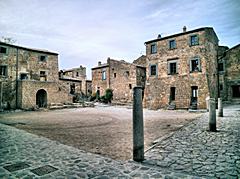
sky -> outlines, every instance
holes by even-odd
[[[10,37],[16,40],[16,44],[22,46],[44,49],[59,53],[59,69],[66,69],[78,67],[81,65],[87,67],[87,78],[91,80],[91,68],[97,66],[98,61],[106,62],[108,57],[119,60],[124,60],[130,62],[145,54],[145,47],[144,42],[149,40],[156,39],[159,33],[162,37],[182,32],[183,25],[187,27],[187,31],[202,27],[213,27],[218,36],[220,45],[224,45],[232,47],[240,43],[240,0],[0,0],[0,37]]]

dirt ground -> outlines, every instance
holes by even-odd
[[[99,106],[94,108],[81,108],[47,111],[20,112],[6,113],[0,116],[0,122],[25,130],[31,133],[46,137],[50,139],[58,141],[61,143],[94,153],[100,154],[114,159],[123,160],[132,159],[132,109],[125,107],[119,107],[111,106],[109,107]],[[144,110],[144,126],[145,150],[149,148],[154,140],[180,128],[181,127],[200,116],[202,115],[185,111],[170,111],[160,110],[156,111],[148,110]]]

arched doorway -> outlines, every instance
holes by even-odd
[[[36,96],[36,105],[40,108],[46,108],[47,106],[47,92],[43,89],[41,89],[37,91]]]

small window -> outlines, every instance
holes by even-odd
[[[20,79],[23,80],[27,80],[28,78],[28,77],[26,73],[21,73],[20,75]]]
[[[129,78],[130,73],[131,72],[127,71],[125,73],[127,78],[128,76]]]
[[[198,35],[193,35],[191,36],[190,37],[190,46],[200,45],[199,44],[199,40]]]
[[[6,54],[7,52],[7,48],[3,47],[0,47],[0,53],[2,54]]]
[[[132,89],[132,84],[129,84],[129,89]]]
[[[40,77],[45,77],[46,76],[46,72],[44,71],[40,71]]]
[[[200,64],[200,59],[198,58],[193,58],[195,59],[191,59],[190,62],[190,71],[192,72],[196,72],[201,71]]]
[[[151,45],[151,54],[153,54],[157,53],[157,47],[156,43],[152,44]]]
[[[176,47],[176,41],[174,40],[170,40],[169,43],[169,49],[175,49]]]
[[[7,66],[0,66],[0,76],[8,77],[7,76]]]
[[[79,72],[76,72],[76,76],[78,77],[79,76]]]
[[[102,80],[106,80],[106,71],[102,71]]]
[[[150,76],[156,76],[157,74],[157,66],[155,65],[151,65],[150,68]]]
[[[74,84],[70,84],[70,94],[75,94],[75,84],[73,83]]]
[[[116,73],[114,73],[114,78],[116,78]]]
[[[224,67],[223,63],[219,63],[218,66],[218,70],[219,72],[223,72],[224,71]]]
[[[43,55],[40,55],[39,58],[40,61],[43,62],[47,60],[47,56]]]

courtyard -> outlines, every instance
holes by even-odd
[[[132,111],[131,107],[121,106],[109,106],[99,105],[93,108],[79,108],[47,111],[34,111],[22,112],[24,111],[5,113],[0,116],[0,123],[6,124],[26,131],[37,135],[42,136],[69,146],[93,153],[98,154],[118,160],[128,160],[132,158]],[[199,118],[203,114],[199,113],[190,113],[187,111],[182,110],[174,111],[158,110],[156,111],[144,109],[144,124],[145,146],[145,150],[152,146],[155,140],[162,137],[167,136],[195,119]]]

